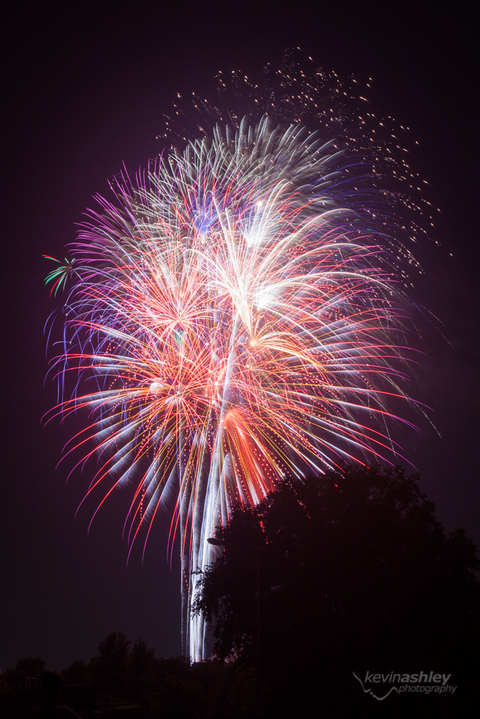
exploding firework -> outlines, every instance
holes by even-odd
[[[232,505],[256,505],[282,480],[368,457],[399,456],[390,428],[401,420],[395,407],[407,398],[403,390],[409,352],[405,347],[403,306],[404,266],[413,260],[397,235],[390,208],[365,179],[364,166],[294,123],[284,130],[264,118],[255,125],[243,120],[236,129],[218,125],[212,134],[151,162],[149,169],[132,180],[125,174],[114,183],[112,201],[98,197],[99,212],[90,211],[73,247],[72,258],[48,275],[55,289],[67,286],[63,314],[65,344],[53,363],[63,388],[74,375],[73,391],[52,412],[53,417],[86,410],[90,421],[66,450],[81,450],[83,462],[94,454],[99,464],[87,494],[103,491],[102,505],[118,485],[131,485],[133,497],[127,519],[131,544],[144,528],[146,537],[161,506],[174,498],[171,539],[179,535],[182,564],[182,633],[184,649],[195,661],[204,657],[204,622],[189,612],[200,572],[213,560],[214,549],[206,542],[219,524],[227,522]]]

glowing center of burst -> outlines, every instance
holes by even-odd
[[[260,309],[265,308],[271,305],[275,302],[276,296],[276,292],[274,288],[270,286],[265,286],[267,287],[263,287],[258,291],[256,301],[257,307]]]

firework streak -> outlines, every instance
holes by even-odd
[[[53,362],[63,387],[75,376],[73,390],[51,414],[63,416],[85,409],[91,421],[66,450],[97,456],[99,464],[88,494],[103,487],[102,504],[118,485],[132,484],[133,498],[127,522],[132,543],[144,527],[147,535],[160,507],[174,496],[171,538],[180,537],[184,649],[195,661],[204,658],[204,621],[189,612],[201,571],[215,558],[208,542],[217,525],[227,522],[232,505],[258,504],[282,479],[320,471],[346,461],[397,454],[388,429],[398,418],[390,408],[405,398],[401,389],[407,358],[403,347],[401,269],[409,254],[392,235],[392,220],[375,191],[368,192],[333,145],[324,145],[295,124],[285,131],[270,127],[265,118],[255,127],[243,122],[237,131],[217,127],[212,138],[190,143],[187,148],[151,162],[150,169],[131,181],[125,174],[115,183],[113,203],[99,197],[100,212],[90,212],[74,246],[73,259],[50,274],[54,289],[67,285],[64,313],[64,350]]]

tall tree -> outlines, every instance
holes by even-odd
[[[428,666],[469,673],[467,654],[474,651],[479,636],[480,588],[475,573],[480,567],[474,544],[461,529],[447,534],[435,517],[434,506],[420,490],[417,476],[406,476],[402,469],[387,471],[376,467],[352,467],[284,485],[253,510],[237,510],[228,526],[218,529],[215,539],[224,546],[218,561],[206,572],[196,606],[214,626],[215,652],[220,658],[235,657],[247,664],[256,662],[266,687],[275,685],[276,695],[294,699],[298,707],[299,686],[307,702],[312,688],[316,695],[345,696],[345,688],[352,688],[352,670],[415,671]]]

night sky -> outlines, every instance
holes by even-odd
[[[432,407],[431,417],[441,436],[425,425],[404,450],[421,475],[421,487],[436,504],[438,516],[448,530],[461,525],[480,544],[479,419],[479,360],[480,252],[478,238],[479,155],[478,150],[478,44],[473,21],[461,2],[431,13],[399,4],[347,3],[295,2],[288,6],[268,3],[181,3],[174,9],[161,2],[7,2],[2,12],[3,196],[2,228],[3,312],[2,434],[3,444],[0,515],[0,669],[12,668],[20,657],[41,656],[49,668],[61,669],[77,659],[89,660],[106,634],[120,629],[133,641],[140,637],[162,657],[180,654],[179,570],[175,561],[171,570],[166,557],[168,516],[154,528],[143,564],[139,547],[126,568],[127,546],[121,531],[130,493],[120,493],[107,504],[87,535],[91,504],[75,512],[91,477],[76,474],[66,486],[68,463],[56,468],[63,446],[79,422],[43,425],[42,416],[56,401],[55,384],[45,376],[47,368],[43,323],[58,303],[50,299],[42,278],[50,269],[42,254],[64,257],[64,245],[75,238],[76,226],[95,193],[108,194],[108,181],[125,166],[133,173],[160,149],[155,137],[163,130],[163,115],[170,112],[177,92],[214,95],[214,74],[239,69],[254,77],[266,62],[279,63],[286,47],[300,46],[318,65],[339,74],[373,78],[373,100],[377,114],[393,114],[420,143],[412,162],[430,184],[430,199],[442,209],[435,232],[442,249],[431,246],[420,250],[426,275],[419,281],[419,296],[442,321],[444,338],[427,323],[423,329],[428,346],[410,391]]]

